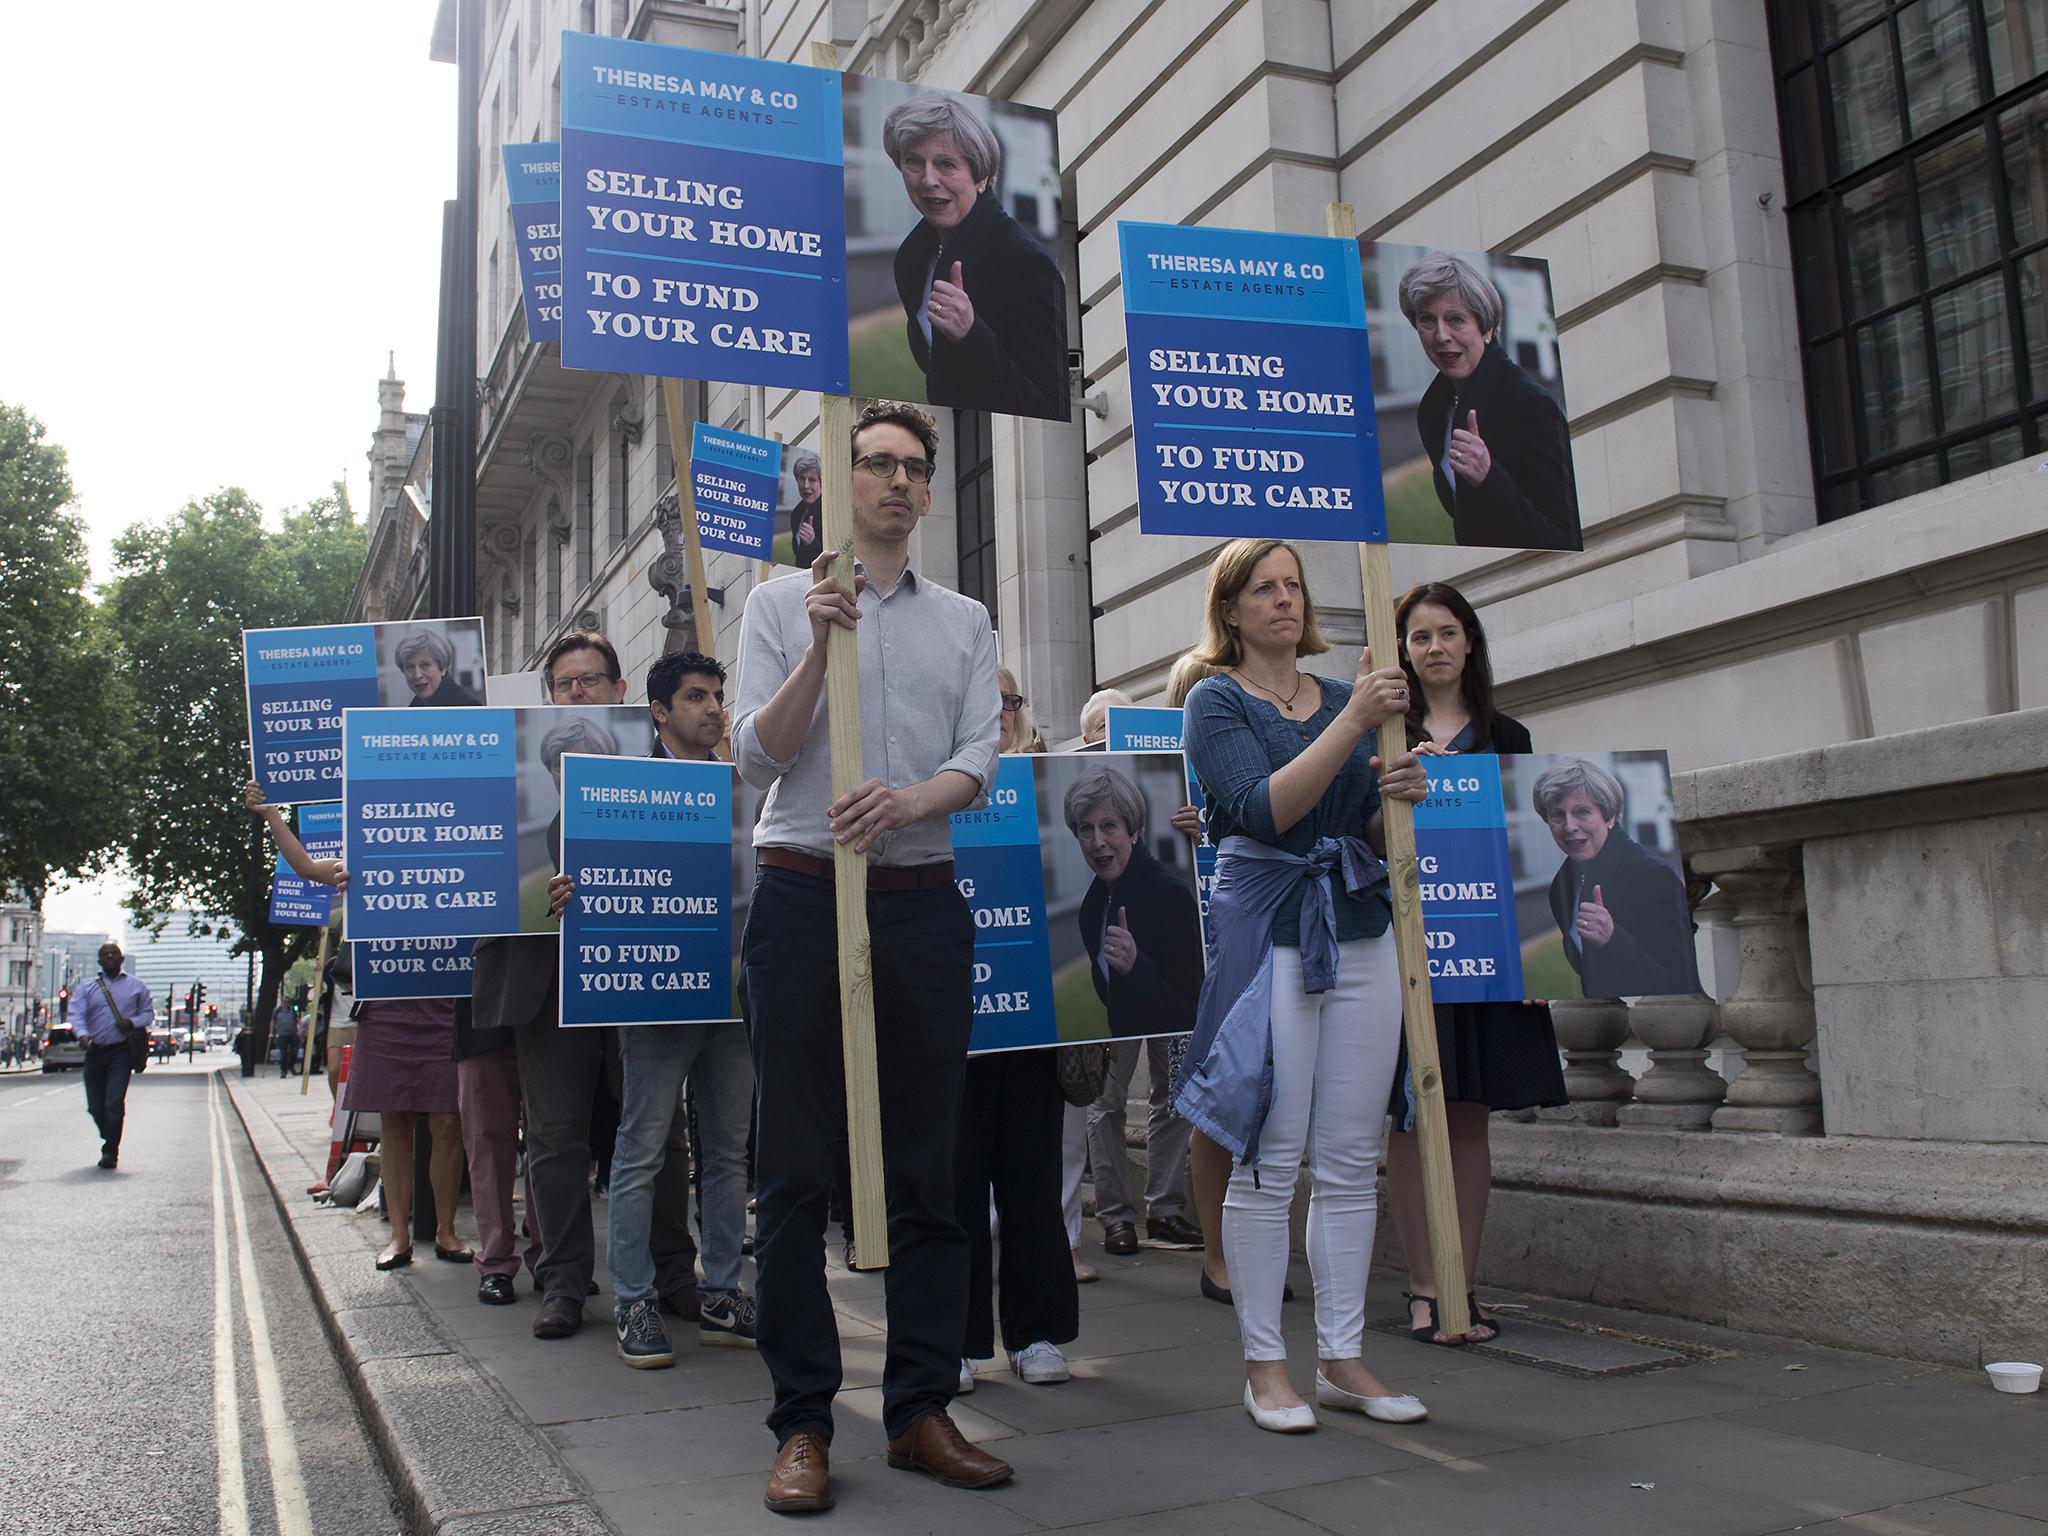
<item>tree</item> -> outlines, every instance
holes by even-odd
[[[0,891],[19,889],[38,911],[53,872],[87,873],[100,866],[129,829],[128,763],[132,729],[128,690],[110,635],[88,595],[89,570],[82,520],[69,507],[73,493],[62,448],[44,442],[45,426],[19,408],[0,404],[0,653],[9,659],[0,676]]]
[[[340,483],[331,495],[285,515],[278,532],[264,529],[259,509],[242,490],[229,488],[189,503],[166,523],[133,525],[115,542],[116,574],[106,604],[126,654],[140,740],[134,772],[140,800],[125,860],[136,887],[129,903],[145,926],[180,906],[231,924],[241,934],[235,952],[254,951],[261,959],[253,1028],[260,1052],[280,986],[290,966],[314,947],[318,930],[272,925],[267,916],[273,857],[259,822],[241,807],[241,790],[250,773],[241,630],[339,621],[363,559],[364,537]]]

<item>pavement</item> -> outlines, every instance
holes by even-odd
[[[1282,1437],[1257,1431],[1240,1408],[1241,1360],[1233,1314],[1197,1294],[1199,1256],[1146,1250],[1128,1260],[1103,1256],[1090,1237],[1086,1250],[1104,1278],[1082,1289],[1081,1335],[1067,1350],[1074,1378],[1062,1386],[1024,1386],[998,1359],[952,1411],[963,1432],[1016,1465],[1014,1481],[980,1493],[955,1492],[885,1466],[880,1418],[884,1277],[828,1268],[846,1362],[832,1457],[837,1510],[808,1518],[836,1533],[1080,1531],[1095,1536],[1295,1536],[1391,1530],[1754,1536],[1791,1531],[1898,1536],[2048,1536],[2048,1396],[1998,1395],[1982,1374],[1804,1345],[1787,1339],[1483,1289],[1509,1324],[1498,1349],[1436,1349],[1405,1337],[1396,1276],[1373,1277],[1365,1360],[1392,1388],[1423,1397],[1430,1420],[1398,1427],[1324,1409],[1319,1433]],[[383,1230],[377,1219],[315,1207],[302,1191],[324,1165],[329,1126],[322,1087],[226,1075],[412,1529],[461,1536],[787,1532],[760,1502],[774,1447],[762,1423],[770,1392],[766,1370],[751,1351],[700,1348],[679,1324],[675,1370],[630,1371],[613,1355],[609,1295],[591,1298],[586,1329],[570,1341],[534,1341],[529,1290],[510,1308],[478,1305],[472,1269],[428,1261],[389,1275],[371,1267]],[[1306,1265],[1297,1258],[1286,1322],[1297,1386],[1312,1386],[1314,1340]]]

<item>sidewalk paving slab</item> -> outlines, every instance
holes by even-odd
[[[1710,1352],[1695,1364],[1588,1380],[1486,1355],[1369,1331],[1365,1358],[1392,1390],[1418,1393],[1433,1411],[1423,1424],[1389,1425],[1326,1409],[1313,1436],[1262,1435],[1242,1413],[1239,1341],[1231,1312],[1196,1294],[1199,1255],[1151,1251],[1113,1260],[1089,1244],[1104,1280],[1082,1289],[1082,1336],[1067,1348],[1073,1380],[1059,1387],[1026,1387],[1000,1358],[978,1365],[975,1391],[952,1408],[962,1431],[1018,1467],[1013,1483],[968,1494],[886,1467],[881,1412],[885,1277],[826,1266],[841,1325],[845,1386],[836,1403],[833,1479],[840,1503],[819,1525],[838,1536],[972,1530],[979,1536],[1057,1529],[1097,1536],[1309,1536],[1388,1530],[1502,1529],[1516,1536],[1770,1536],[1796,1531],[1862,1536],[2048,1536],[2048,1397],[2000,1396],[1978,1375],[1652,1315],[1531,1296],[1502,1319],[1594,1329]],[[512,1307],[478,1305],[473,1267],[428,1261],[382,1275],[370,1263],[386,1232],[377,1218],[315,1207],[302,1193],[327,1153],[326,1097],[291,1083],[224,1075],[276,1192],[330,1331],[416,1529],[453,1536],[666,1536],[791,1530],[760,1503],[774,1446],[764,1426],[770,1382],[754,1352],[699,1347],[694,1326],[665,1316],[679,1362],[674,1370],[631,1371],[615,1358],[608,1292],[589,1299],[584,1330],[570,1340],[534,1341],[530,1282]],[[1290,1275],[1302,1298],[1283,1313],[1297,1387],[1312,1387],[1315,1338],[1306,1265]],[[1402,1314],[1396,1277],[1374,1276],[1366,1310],[1375,1322]]]

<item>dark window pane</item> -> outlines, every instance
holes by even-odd
[[[1984,0],[1987,36],[1994,96],[2048,71],[2048,0]]]
[[[1844,175],[1897,149],[1903,141],[1889,29],[1880,26],[1856,38],[1830,57],[1829,69],[1836,135],[1836,172]]]
[[[2016,427],[1975,439],[1948,451],[1948,477],[1953,480],[2011,463],[2025,456],[2020,431]]]
[[[1919,158],[1914,162],[1919,189],[1920,223],[1928,283],[1935,287],[1989,264],[1998,257],[1997,217],[1990,169],[1981,132],[1973,131]]]
[[[1773,47],[1777,64],[1781,69],[1805,62],[1811,55],[1813,47],[1812,17],[1809,0],[1781,0],[1768,7],[1772,28]]]
[[[1905,301],[1917,288],[1913,265],[1913,228],[1907,178],[1902,168],[1869,181],[1843,195],[1841,216],[1848,257],[1851,315],[1861,316]]]
[[[1975,64],[1974,29],[1969,0],[1916,0],[1898,13],[1898,40],[1906,81],[1909,128],[1913,136],[1923,135],[1979,103]]]
[[[1822,42],[1833,42],[1882,13],[1884,9],[1884,0],[1822,0],[1819,6]]]
[[[2021,325],[2030,376],[2029,399],[2036,402],[2048,399],[2048,252],[2041,252],[2017,262],[2020,295]]]
[[[1856,462],[1854,428],[1854,401],[1848,375],[1848,345],[1839,337],[1814,349],[1810,357],[1813,412],[1820,437],[1823,471],[1835,472],[1854,467]]]
[[[1823,492],[1819,519],[1824,522],[1853,514],[1864,509],[1864,503],[1859,485],[1854,481],[1845,481],[1829,487]]]
[[[2016,405],[2011,334],[2007,321],[2003,277],[1995,273],[1933,297],[1930,305],[1942,399],[1945,430],[1963,428],[2010,410]]]
[[[1788,198],[1795,203],[1810,195],[1822,186],[1824,163],[1821,110],[1817,68],[1808,65],[1790,77],[1783,86],[1783,125],[1787,156]]]
[[[1878,506],[1935,486],[1941,483],[1940,469],[1935,456],[1929,455],[1872,474],[1872,506]]]
[[[1917,308],[1884,319],[1858,332],[1858,360],[1867,443],[1873,456],[1921,442],[1933,435],[1930,387],[1920,316]]]
[[[2001,116],[2000,123],[2009,204],[2017,243],[2023,246],[2048,236],[2048,93],[2042,93]]]
[[[1794,214],[1792,221],[1792,243],[1796,261],[1802,321],[1809,336],[1837,329],[1844,321],[1836,272],[1835,209],[1831,203],[1823,203],[1814,208]],[[1374,353],[1376,360],[1385,348]]]

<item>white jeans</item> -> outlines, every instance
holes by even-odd
[[[1400,988],[1392,930],[1378,937],[1341,943],[1335,987],[1323,994],[1304,995],[1298,949],[1274,947],[1271,1017],[1274,1098],[1262,1130],[1259,1169],[1234,1167],[1225,1199],[1223,1235],[1246,1360],[1284,1360],[1281,1306],[1289,1249],[1289,1211],[1304,1153],[1312,1174],[1306,1239],[1313,1281],[1319,1356],[1330,1359],[1357,1358],[1361,1352],[1365,1292],[1375,1237],[1378,1156],[1401,1033]]]
[[[1088,1160],[1086,1107],[1069,1104],[1064,1106],[1063,1129],[1062,1205],[1070,1249],[1077,1249],[1080,1243],[1083,1206],[1081,1187]]]

